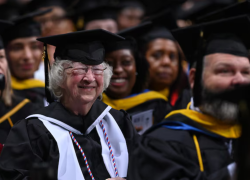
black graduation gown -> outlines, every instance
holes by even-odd
[[[170,105],[165,97],[159,93],[154,91],[147,91],[132,96],[127,98],[115,100],[114,99],[110,99],[106,94],[103,94],[103,102],[114,108],[118,110],[123,109],[131,115],[132,121],[133,123],[133,116],[142,113],[152,110],[152,124],[156,124],[162,121],[166,115],[171,109],[171,105]]]
[[[39,108],[37,107],[28,100],[17,96],[13,96],[12,99],[12,104],[13,105],[6,107],[3,101],[0,101],[0,119],[4,118],[2,123],[0,123],[0,144],[4,144],[9,132],[11,128],[11,125],[7,118],[10,118],[11,123],[14,124],[18,121],[25,118]],[[6,115],[6,118],[3,117]]]
[[[20,97],[26,98],[30,100],[33,104],[35,104],[40,107],[44,107],[45,105],[45,97],[46,99],[45,90],[44,86],[45,88],[44,82],[41,81],[36,79],[30,79],[22,81],[18,81],[13,76],[11,79],[12,83],[12,87],[14,94]]]
[[[32,88],[28,89],[20,90],[13,89],[14,94],[16,94],[18,96],[23,97],[28,99],[33,103],[40,107],[44,107],[45,97],[45,89],[41,87],[36,87],[38,88]]]
[[[128,179],[131,180],[153,180],[151,179],[160,180],[229,180],[229,174],[227,168],[228,165],[233,162],[232,154],[229,153],[228,148],[225,143],[229,140],[215,134],[209,132],[198,124],[198,123],[179,113],[168,117],[165,122],[153,127],[146,132],[144,134],[142,138],[131,155],[128,173]],[[164,124],[168,124],[170,120],[173,121],[179,121],[201,130],[201,132],[186,130],[176,130],[163,127]],[[193,135],[196,135],[198,141],[204,167],[204,172],[201,172],[197,152],[196,146],[194,142]]]
[[[31,118],[25,120],[19,121],[12,129],[8,137],[0,157],[0,177],[5,180],[24,180],[28,179],[30,168],[31,170],[32,163],[36,162],[40,163],[43,162],[47,162],[57,171],[59,159],[59,152],[57,144],[51,133],[46,128],[41,121],[35,118]],[[82,132],[84,135],[78,135],[73,133],[76,139],[83,149],[88,160],[90,168],[96,180],[103,180],[109,178],[110,176],[104,164],[101,154],[102,148],[101,149],[100,139],[97,133],[96,129],[94,129],[88,134],[84,134],[88,127],[91,125],[107,106],[107,105],[98,100],[96,100],[88,114],[83,117],[72,114],[59,103],[55,102],[35,113],[37,114],[41,114],[61,121]],[[116,121],[122,132],[126,140],[129,154],[133,148],[134,144],[139,136],[136,132],[129,117],[125,111],[119,111],[112,109],[109,111]],[[87,170],[82,154],[74,142],[73,142],[77,158],[85,180],[90,180],[91,178]]]

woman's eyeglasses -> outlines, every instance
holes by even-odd
[[[88,66],[79,68],[70,67],[64,68],[66,69],[64,70],[73,68],[71,72],[72,73],[76,74],[77,75],[86,75],[89,69],[91,69],[92,73],[95,75],[99,75],[103,73],[106,68],[107,70],[107,67],[102,67],[104,68],[97,66],[93,66],[89,67],[91,66]]]

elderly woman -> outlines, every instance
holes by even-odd
[[[7,61],[3,42],[1,38],[0,39],[0,95],[0,144],[4,144],[8,134],[12,126],[19,120],[28,116],[35,108],[30,102],[28,99],[25,99],[17,96],[12,93],[11,82],[11,77],[10,72]],[[1,27],[0,31],[1,31],[7,27],[10,26],[10,22],[0,21],[0,27]]]
[[[42,42],[56,46],[56,50],[54,56],[56,60],[51,68],[50,75],[50,89],[59,100],[42,109],[14,126],[8,137],[0,158],[0,172],[3,179],[27,179],[34,162],[40,163],[47,162],[57,173],[57,178],[61,180],[106,179],[108,178],[121,179],[127,176],[128,160],[131,150],[138,136],[126,112],[113,109],[97,99],[108,85],[112,74],[112,70],[104,61],[104,49],[102,43],[106,41],[117,41],[123,38],[103,30],[98,30],[83,31],[48,37],[40,38]]]

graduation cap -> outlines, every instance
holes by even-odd
[[[38,11],[26,14],[13,20],[14,25],[8,29],[9,30],[5,32],[3,36],[4,43],[7,44],[11,41],[18,38],[28,37],[39,36],[41,35],[41,30],[40,25],[39,23],[34,21],[33,18],[37,16],[45,14],[51,11],[51,9],[47,9],[49,10],[39,11]]]
[[[80,31],[64,34],[45,37],[40,38],[36,39],[44,43],[45,50],[44,54],[45,68],[45,83],[46,87],[45,89],[48,102],[53,102],[52,97],[48,89],[49,83],[48,72],[48,68],[49,62],[47,54],[47,44],[51,45],[56,46],[54,57],[57,61],[57,56],[61,59],[69,60],[89,65],[96,65],[101,64],[104,60],[105,51],[103,43],[108,42],[120,41],[124,39],[124,38],[120,36],[101,29],[95,29],[97,30],[92,30]]]
[[[12,24],[12,23],[8,21],[0,20],[0,34],[1,34],[7,29],[14,24]],[[1,35],[0,37],[0,49],[3,49],[4,48],[4,44]]]
[[[194,1],[190,3],[193,3],[191,7],[189,8],[185,8],[185,6],[180,6],[177,11],[177,18],[179,19],[190,20],[196,22],[196,19],[201,16],[225,7],[231,4],[236,2],[236,0],[204,0],[200,1]],[[187,3],[189,3],[188,1]]]
[[[177,26],[174,18],[171,13],[171,11],[164,11],[150,17],[145,20],[140,24],[134,27],[129,28],[121,31],[119,33],[121,36],[126,37],[130,36],[135,38],[136,39],[139,46],[144,45],[153,40],[158,38],[162,38],[169,39],[175,41],[175,39],[170,31],[170,30],[178,28],[177,27]]]
[[[236,56],[247,57],[248,59],[248,50],[250,46],[250,21],[249,17],[244,15],[245,16],[240,16],[206,23],[172,31],[173,35],[179,43],[187,59],[191,64],[197,61],[196,70],[195,83],[193,91],[194,96],[194,100],[195,106],[199,106],[202,101],[201,97],[202,87],[201,83],[202,81],[202,76],[203,60],[204,56],[211,54],[218,53],[222,53],[231,54]]]
[[[236,3],[232,5],[230,5],[222,9],[215,11],[209,13],[203,16],[197,18],[196,22],[198,23],[202,23],[212,21],[221,19],[226,18],[242,15],[250,14],[250,0],[246,0],[246,1],[238,3]]]
[[[26,12],[35,11],[41,8],[44,8],[54,6],[58,6],[64,9],[68,6],[67,5],[63,0],[34,0],[30,1],[27,5],[25,9]]]
[[[136,0],[124,0],[119,3],[120,10],[128,8],[136,8],[144,10],[144,7],[142,3]]]
[[[146,15],[149,16],[162,11],[168,9],[172,9],[183,3],[188,0],[141,0],[142,3],[146,9]]]

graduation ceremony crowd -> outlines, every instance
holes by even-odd
[[[250,33],[250,0],[0,0],[0,180],[157,180],[250,180],[250,163]]]

